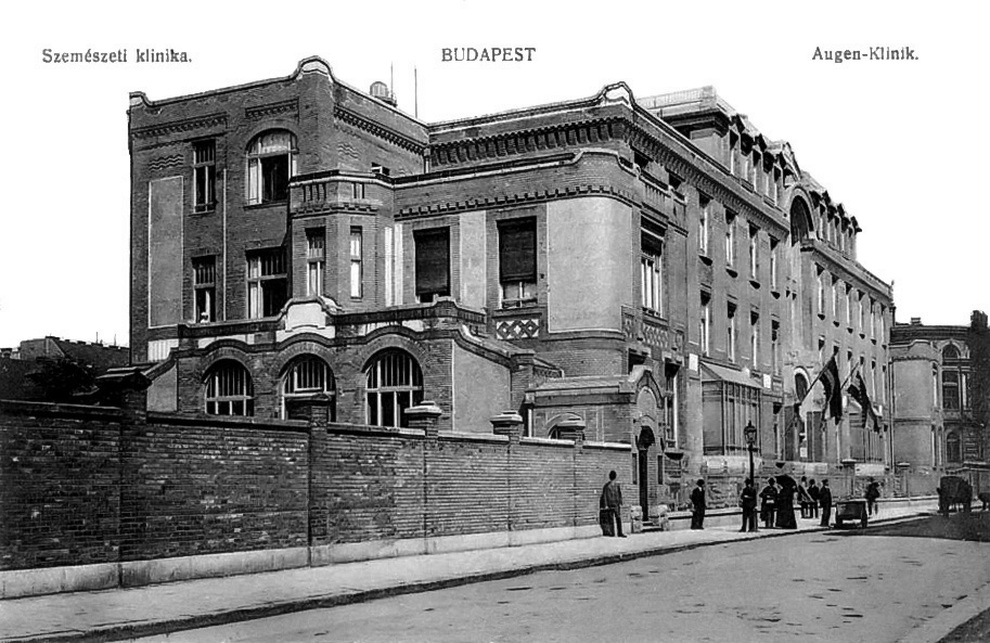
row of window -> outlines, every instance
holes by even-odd
[[[818,343],[819,360],[821,364],[825,364],[831,356],[835,356],[841,373],[851,373],[855,368],[861,374],[867,386],[867,390],[871,399],[875,402],[886,403],[886,388],[883,384],[887,377],[887,366],[883,365],[878,370],[876,359],[871,360],[867,368],[865,355],[859,354],[858,362],[854,361],[854,353],[852,349],[847,349],[845,355],[845,362],[841,361],[840,348],[838,344],[833,343],[830,351],[826,350],[828,345],[825,336],[819,336]]]
[[[725,212],[724,255],[726,268],[733,271],[737,271],[737,227],[739,227],[737,214],[726,208]],[[705,256],[710,256],[711,200],[706,197],[702,197],[700,205],[699,226],[699,253]],[[750,223],[748,228],[747,263],[749,279],[757,280],[759,276],[760,261],[759,244],[760,228]],[[778,269],[779,259],[778,240],[770,238],[770,287],[775,291],[778,287]]]
[[[853,312],[856,311],[856,319],[861,333],[865,334],[868,325],[870,337],[885,342],[885,320],[886,308],[869,297],[863,292],[855,290],[851,284],[843,284],[837,276],[829,276],[821,265],[816,267],[817,300],[817,310],[821,317],[827,316],[826,299],[829,292],[832,318],[836,323],[840,318],[840,308],[844,310],[845,323],[849,326],[853,325]],[[831,287],[826,283],[830,277]],[[869,313],[867,322],[867,310]]]
[[[701,291],[701,304],[698,335],[702,354],[706,356],[711,355],[711,333],[712,327],[711,304],[711,294],[706,291]],[[726,356],[729,361],[736,362],[738,355],[737,305],[727,300],[726,307],[725,335]],[[759,312],[751,311],[749,316],[750,364],[754,370],[760,370],[761,329]],[[780,323],[776,320],[771,320],[770,346],[771,350],[771,369],[773,374],[781,374],[780,348]]]
[[[783,176],[781,168],[774,163],[772,155],[763,155],[759,147],[750,143],[745,139],[741,139],[735,132],[731,132],[729,140],[729,172],[750,184],[753,190],[767,198],[774,204],[778,204],[783,190]]]
[[[245,198],[248,205],[266,204],[285,201],[288,197],[290,179],[297,174],[298,147],[295,135],[285,130],[271,130],[261,133],[250,141],[245,153]],[[215,139],[193,142],[193,162],[194,210],[199,213],[213,210],[216,205],[217,155]],[[365,184],[353,183],[353,197],[357,199],[365,199]],[[371,167],[372,172],[386,176],[390,174],[389,168],[375,162]]]
[[[405,411],[423,400],[423,376],[419,365],[411,355],[398,349],[389,349],[378,354],[370,361],[365,370],[366,423],[371,425],[399,427],[408,426]],[[220,360],[209,369],[203,381],[205,413],[212,415],[237,416],[253,416],[255,395],[252,377],[242,364],[234,360]],[[280,416],[292,419],[294,406],[300,401],[319,396],[328,396],[331,401],[331,420],[335,419],[333,403],[336,389],[334,376],[330,366],[319,357],[309,355],[294,359],[280,376],[281,403]]]

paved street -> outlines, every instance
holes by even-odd
[[[990,583],[986,515],[964,524],[960,515],[947,522],[939,516],[900,526],[880,526],[863,533],[853,531],[806,533],[784,538],[738,542],[586,569],[538,573],[521,577],[186,632],[141,641],[513,641],[660,640],[683,641],[779,641],[808,640],[894,642],[908,634],[913,627],[936,616]]]

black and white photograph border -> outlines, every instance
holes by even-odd
[[[987,224],[977,197],[990,135],[978,115],[988,96],[985,6],[960,2],[700,2],[341,1],[123,3],[55,1],[9,7],[0,53],[8,89],[1,103],[7,214],[0,221],[0,641],[768,641],[973,642],[990,640],[990,290],[985,286]]]

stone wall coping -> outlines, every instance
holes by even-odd
[[[214,427],[218,428],[229,427],[250,428],[264,430],[308,432],[310,426],[307,421],[297,420],[285,420],[270,418],[216,416],[198,413],[180,413],[148,412],[147,416],[148,424],[156,424]]]
[[[509,441],[508,436],[484,433],[472,433],[452,431],[443,431],[439,433],[439,438],[444,440],[459,441],[498,443],[506,443]]]
[[[105,419],[119,422],[123,417],[123,410],[117,407],[103,407],[90,405],[14,400],[0,400],[0,414],[13,415],[35,415],[85,419]]]
[[[524,437],[520,439],[520,445],[542,446],[565,447],[574,447],[577,443],[572,440],[546,438],[530,437]]]
[[[426,434],[424,429],[419,429],[400,427],[391,427],[338,423],[331,423],[326,426],[328,434],[370,435],[392,437],[415,439],[424,439]]]
[[[628,451],[632,450],[633,445],[628,443],[602,442],[590,442],[586,441],[584,444],[584,448],[615,450]]]

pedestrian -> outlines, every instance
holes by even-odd
[[[793,478],[788,475],[783,475],[778,477],[779,487],[776,510],[776,526],[783,529],[796,529],[797,527],[794,511],[794,500],[797,484]]]
[[[827,478],[822,481],[822,486],[819,495],[819,500],[821,507],[822,518],[821,521],[821,526],[826,527],[830,526],[832,503],[832,495]]]
[[[762,489],[759,495],[761,502],[761,516],[766,529],[773,527],[776,502],[778,492],[776,487],[774,478],[770,477],[767,481],[767,486]]]
[[[696,484],[695,488],[690,495],[690,499],[692,503],[692,514],[691,529],[695,529],[699,530],[703,529],[703,524],[706,510],[705,483],[704,479],[699,479]]]
[[[813,478],[809,482],[808,492],[811,498],[811,504],[813,515],[811,516],[815,519],[819,519],[819,503],[820,489]]]
[[[867,512],[869,516],[873,516],[877,511],[877,500],[880,495],[878,484],[871,477],[865,491],[865,498],[867,502]]]
[[[609,480],[603,487],[601,499],[609,515],[609,529],[602,528],[605,535],[614,535],[618,537],[625,538],[622,529],[622,517],[621,513],[622,499],[621,486],[616,480],[617,476],[616,471],[612,470],[609,474]]]
[[[806,477],[802,476],[800,484],[797,490],[798,496],[798,500],[800,504],[802,518],[812,518],[811,503],[811,497],[808,490],[808,482]]]
[[[748,478],[745,482],[744,488],[741,494],[740,503],[742,510],[743,521],[742,525],[741,532],[758,532],[756,516],[757,495],[752,478]]]

